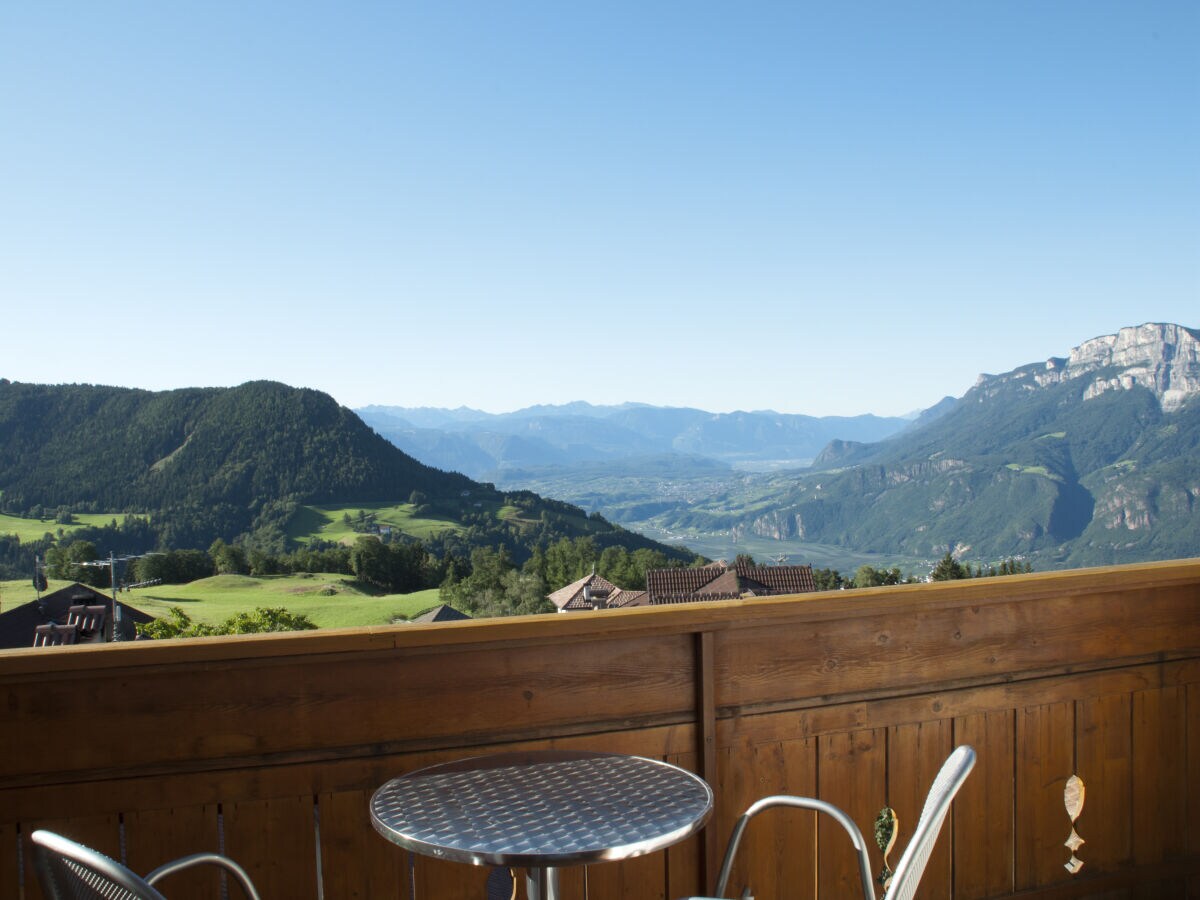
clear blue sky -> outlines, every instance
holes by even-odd
[[[0,13],[0,275],[4,336],[0,376],[25,382],[87,382],[161,389],[268,378],[327,391],[345,405],[470,406],[495,411],[578,400],[829,414],[900,414],[967,391],[977,376],[1066,353],[1082,340],[1152,320],[1200,327],[1200,2],[960,0],[953,2],[519,2],[442,3],[88,2],[5,3]]]

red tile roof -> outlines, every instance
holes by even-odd
[[[731,568],[717,563],[700,568],[648,570],[647,575],[647,590],[651,604],[682,602],[689,600],[729,599],[747,596],[773,596],[816,591],[811,566],[756,566],[740,563]]]

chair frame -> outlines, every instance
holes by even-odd
[[[192,854],[159,866],[143,878],[120,863],[101,853],[56,833],[38,829],[31,836],[39,879],[51,900],[70,900],[78,895],[67,890],[63,879],[81,880],[78,868],[86,869],[142,900],[167,900],[153,885],[164,878],[189,867],[202,864],[216,865],[233,875],[249,900],[261,900],[246,871],[234,861],[217,853],[205,852]],[[97,892],[96,897],[108,896]]]
[[[892,876],[884,900],[911,900],[955,795],[974,766],[976,759],[975,751],[969,745],[961,745],[954,750],[943,764],[928,793],[919,821]],[[731,834],[716,885],[715,898],[692,898],[692,900],[713,900],[724,897],[738,847],[750,820],[765,810],[781,806],[808,809],[829,815],[842,826],[849,836],[856,852],[860,880],[864,900],[876,899],[867,845],[860,830],[850,817],[837,807],[819,799],[786,795],[772,795],[754,802],[737,821]]]

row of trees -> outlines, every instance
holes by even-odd
[[[531,557],[519,568],[503,548],[481,548],[472,552],[468,571],[460,577],[458,572],[452,570],[441,586],[440,595],[442,601],[474,617],[517,615],[555,611],[547,596],[550,592],[595,572],[620,587],[630,590],[645,589],[647,569],[682,565],[680,561],[670,559],[663,553],[643,548],[629,550],[621,546],[611,546],[600,549],[591,537],[559,540],[545,548],[537,547]]]
[[[818,590],[835,590],[854,587],[858,588],[917,583],[923,580],[904,573],[897,567],[878,569],[864,564],[856,570],[853,576],[845,577],[836,569],[814,569],[814,580]],[[1033,572],[1031,562],[1023,562],[1010,558],[997,565],[971,567],[954,559],[948,551],[930,572],[929,580],[936,581],[1005,576]]]

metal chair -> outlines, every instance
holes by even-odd
[[[90,900],[95,897],[104,900],[167,900],[153,885],[164,877],[197,864],[215,864],[232,874],[249,900],[259,900],[259,896],[246,872],[234,861],[215,853],[197,853],[167,863],[155,869],[143,878],[105,855],[50,831],[38,830],[31,835],[38,878],[44,892],[50,900]]]
[[[975,764],[976,754],[970,746],[963,745],[956,748],[943,764],[929,791],[915,831],[895,869],[883,900],[912,900],[954,797]],[[731,835],[717,881],[715,898],[693,897],[688,900],[716,900],[724,897],[737,849],[749,820],[766,809],[782,806],[809,809],[832,816],[848,834],[857,853],[863,900],[875,900],[875,892],[866,843],[858,827],[843,811],[829,803],[813,798],[775,795],[763,798],[752,804],[738,820]],[[749,899],[748,889],[742,896]]]

